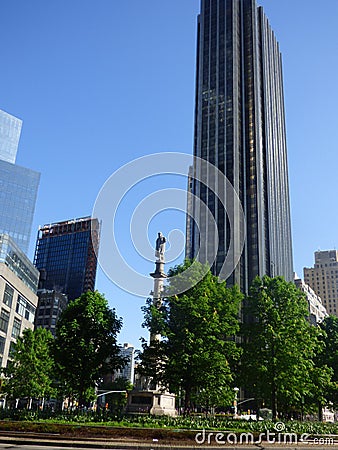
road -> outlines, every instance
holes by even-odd
[[[1,445],[0,443],[0,449],[22,450],[74,450],[74,447],[67,447],[51,446],[29,445],[19,444],[5,443],[7,444],[2,443]],[[88,447],[75,447],[80,450],[88,449]],[[102,450],[102,446],[101,448],[95,448],[91,447],[90,446],[91,450]],[[110,450],[115,450],[111,448],[110,448]]]
[[[256,446],[237,445],[229,446],[186,446],[182,447],[154,445],[149,446],[143,444],[131,446],[126,446],[122,445],[116,445],[117,448],[109,447],[110,450],[120,450],[124,448],[130,450],[128,449],[134,448],[140,450],[193,450],[200,449],[217,450],[221,449],[226,450],[280,450],[284,449],[295,450],[309,450],[309,446],[289,445],[267,445],[265,448],[264,445]],[[45,446],[41,445],[31,445],[8,443],[0,443],[0,450],[4,449],[19,450],[72,450],[76,449],[83,450],[90,448],[92,450],[100,450],[106,447],[102,447],[74,446],[70,447],[66,446],[57,446],[51,445]],[[337,449],[337,445],[330,446],[322,445],[311,445],[311,448],[321,450],[335,447]]]

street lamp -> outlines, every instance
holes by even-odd
[[[239,389],[238,387],[234,387],[235,396],[234,401],[234,417],[237,417],[237,397]]]

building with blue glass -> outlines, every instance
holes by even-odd
[[[16,160],[16,156],[20,137],[22,125],[22,121],[19,119],[1,110],[0,111],[0,159],[14,164]]]
[[[32,224],[40,178],[40,173],[27,168],[22,167],[15,164],[22,124],[21,120],[1,110],[0,111],[0,233],[5,233],[12,237],[19,246],[21,250],[27,253],[29,248]]]
[[[77,219],[46,225],[40,228],[37,240],[34,263],[40,272],[40,281],[39,288],[63,293],[67,295],[69,300],[76,299],[83,293],[89,290],[93,291],[95,287],[95,283],[97,266],[97,256],[99,240],[99,224],[97,219],[93,219],[89,217]]]
[[[29,246],[32,224],[40,178],[40,173],[8,162],[0,159],[0,233],[5,233],[11,236],[23,251],[27,254]]]

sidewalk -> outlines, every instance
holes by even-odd
[[[308,450],[309,448],[321,450],[338,447],[338,441],[330,445],[315,445],[309,442],[306,446],[302,443],[286,445],[264,443],[253,445],[248,444],[238,445],[219,445],[205,444],[201,445],[191,442],[181,443],[167,443],[154,440],[154,442],[143,442],[130,438],[125,440],[104,438],[105,439],[93,438],[69,438],[54,434],[41,433],[11,432],[0,432],[0,444],[24,445],[35,446],[38,450],[39,446],[49,447],[82,448],[101,449],[130,450],[128,449],[149,450],[154,450],[158,449],[165,450],[177,450],[200,449],[217,450],[221,449],[228,450],[274,450],[287,448],[290,450]]]
[[[0,443],[4,444],[4,443],[20,445],[49,446],[83,448],[93,448],[98,449],[102,448],[107,449],[123,449],[121,450],[136,449],[145,450],[156,449],[171,450],[193,448],[194,446],[188,443],[181,445],[166,443],[161,444],[157,439],[152,442],[142,442],[138,440],[130,438],[126,439],[92,438],[75,438],[67,437],[55,434],[23,432],[6,432],[0,431]],[[201,446],[196,445],[196,447],[201,448]],[[212,450],[210,446],[207,447]]]

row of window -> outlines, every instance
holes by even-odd
[[[38,315],[41,316],[46,315],[50,316],[51,310],[51,308],[49,307],[45,308],[45,309],[40,307],[38,311]],[[52,310],[52,314],[53,316],[57,316],[59,311],[58,308],[53,308]]]
[[[39,307],[41,308],[43,306],[57,305],[59,304],[59,299],[57,298],[41,298],[39,302]]]
[[[50,319],[49,317],[45,317],[44,319],[41,318],[37,319],[37,325],[48,325],[55,326],[56,324],[56,318],[54,318]]]
[[[338,262],[332,262],[334,263],[324,264],[315,264],[315,268],[319,268],[328,267],[338,266]]]

